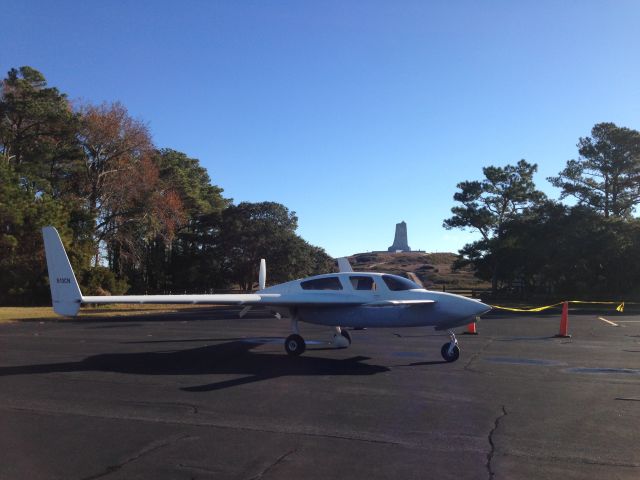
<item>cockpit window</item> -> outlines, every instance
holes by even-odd
[[[337,277],[325,277],[311,280],[304,281],[300,284],[303,290],[342,290],[342,285]]]
[[[372,278],[368,276],[350,276],[349,278],[354,289],[355,290],[366,290],[370,291],[372,290],[376,290],[376,285]]]
[[[385,283],[390,290],[394,291],[398,291],[416,289],[420,289],[421,287],[412,281],[395,275],[383,275],[382,278]]]

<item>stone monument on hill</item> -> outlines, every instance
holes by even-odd
[[[408,246],[407,229],[407,224],[403,221],[396,225],[395,235],[393,245],[387,249],[390,252],[396,252],[400,251],[405,252],[410,252],[411,248]]]

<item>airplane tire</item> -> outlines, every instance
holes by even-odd
[[[347,330],[343,329],[341,329],[341,335],[345,338],[346,338],[349,344],[350,346],[352,342],[352,338],[350,334]]]
[[[452,362],[456,361],[459,357],[460,353],[460,349],[456,344],[453,349],[453,350],[450,355],[449,353],[449,349],[450,343],[448,342],[443,345],[441,349],[441,354],[444,360],[448,362]]]
[[[302,354],[306,349],[306,345],[304,340],[301,336],[296,334],[292,334],[286,338],[285,343],[285,349],[288,355],[293,356],[298,356]]]

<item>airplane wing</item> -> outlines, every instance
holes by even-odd
[[[81,304],[167,304],[171,303],[192,304],[200,303],[205,304],[242,305],[266,304],[265,299],[270,297],[269,295],[247,294],[220,294],[198,295],[142,295],[120,296],[88,296],[82,295],[76,278],[57,230],[53,227],[46,227],[42,228],[52,299],[52,305],[55,312],[65,316],[76,316],[79,311]],[[260,276],[264,279],[264,273]],[[263,264],[260,271],[264,269]]]
[[[315,297],[295,298],[286,295],[274,294],[205,294],[167,295],[135,295],[113,296],[86,296],[82,295],[77,303],[88,304],[195,304],[253,306],[305,306],[330,307],[356,305],[379,307],[404,305],[409,306],[434,304],[434,300],[419,299],[413,300],[383,300],[372,302],[366,302],[361,298],[342,295],[324,294]]]
[[[389,300],[370,302],[359,296],[325,292],[301,297],[297,295],[283,295],[278,293],[229,294],[144,295],[96,296],[83,296],[57,230],[53,227],[43,227],[43,233],[52,299],[52,305],[55,312],[65,316],[76,316],[80,309],[81,304],[192,304],[235,305],[244,306],[243,313],[249,307],[257,305],[272,306],[307,306],[332,307],[353,305],[380,306],[431,304],[434,300]],[[263,288],[266,275],[264,263],[262,261],[260,277],[261,288]],[[340,268],[352,270],[346,258],[341,258]]]
[[[124,304],[199,304],[242,305],[263,303],[260,295],[254,294],[214,294],[188,295],[135,295],[113,296],[81,296],[80,303],[99,304],[111,304],[115,303]]]
[[[256,305],[275,306],[315,305],[320,306],[354,305],[363,304],[362,298],[347,298],[343,295],[337,296],[328,293],[324,293],[315,297],[293,298],[274,293],[234,294],[156,295],[87,296],[82,294],[80,288],[57,230],[53,227],[45,227],[42,229],[49,275],[53,309],[57,314],[65,316],[76,316],[82,304],[203,304],[252,306]],[[264,262],[261,262],[260,283],[263,289],[266,275]]]

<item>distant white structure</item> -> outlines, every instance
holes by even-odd
[[[408,246],[407,227],[406,223],[403,221],[396,225],[394,241],[392,245],[388,249],[389,252],[410,252],[411,248]]]

